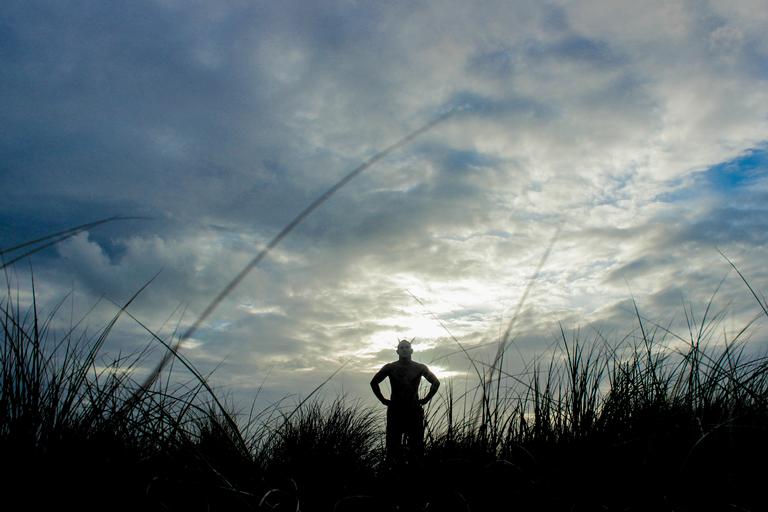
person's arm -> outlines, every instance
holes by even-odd
[[[439,387],[440,383],[436,376],[425,366],[425,370],[423,376],[431,385],[430,389],[428,393],[423,399],[419,400],[420,405],[424,405],[430,401],[437,392]]]
[[[375,374],[370,383],[372,390],[374,394],[380,402],[386,406],[390,406],[390,401],[383,396],[379,385],[384,379],[388,377],[389,371],[388,366],[386,365]]]

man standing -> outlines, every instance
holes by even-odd
[[[414,457],[418,459],[423,453],[424,414],[422,406],[430,401],[439,388],[439,381],[426,365],[412,361],[412,347],[409,341],[401,340],[397,346],[398,361],[386,364],[375,374],[371,382],[373,393],[387,408],[386,446],[388,463],[399,462],[402,456],[402,436],[406,434],[408,444]],[[423,376],[431,385],[429,392],[423,399],[419,399],[418,394],[419,384]],[[379,384],[388,376],[390,380],[391,396],[388,400],[382,395]]]

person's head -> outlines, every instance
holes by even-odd
[[[408,340],[401,340],[398,344],[397,349],[397,353],[401,359],[411,359],[413,351],[411,344]]]

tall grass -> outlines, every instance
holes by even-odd
[[[266,472],[275,483],[292,480],[295,485],[296,498],[306,510],[331,510],[335,502],[346,495],[362,492],[373,493],[372,484],[379,461],[383,459],[379,438],[378,425],[380,418],[359,403],[350,403],[341,396],[327,404],[320,400],[306,403],[296,414],[286,421],[280,419],[269,447]]]
[[[234,405],[217,396],[205,377],[174,346],[174,336],[165,340],[125,310],[145,287],[132,296],[97,333],[91,334],[77,322],[62,331],[53,328],[54,320],[67,300],[66,296],[44,317],[38,309],[33,279],[30,306],[24,307],[19,293],[8,292],[0,302],[0,323],[4,332],[0,352],[0,427],[1,479],[7,500],[19,498],[29,507],[72,506],[80,509],[221,510],[318,510],[328,508],[354,488],[370,486],[381,449],[378,439],[378,419],[371,410],[340,398],[327,405],[318,399],[304,401],[290,410],[278,403],[247,415],[236,414]],[[145,387],[143,377],[151,345],[136,354],[104,360],[103,347],[122,316],[137,322],[151,336],[150,344],[160,345],[188,372],[188,380],[180,382],[171,379],[172,362],[165,377],[153,379],[152,387]]]
[[[747,351],[746,329],[718,344],[713,337],[724,313],[710,316],[711,301],[697,326],[692,323],[692,311],[687,311],[689,337],[685,339],[660,326],[652,326],[637,312],[637,330],[613,347],[599,333],[586,343],[577,332],[570,336],[561,330],[561,349],[547,361],[534,363],[524,379],[493,366],[483,375],[496,375],[512,383],[500,387],[498,382],[480,382],[479,388],[505,390],[494,399],[490,415],[484,402],[473,401],[469,411],[456,418],[457,404],[467,396],[455,397],[450,384],[441,406],[431,411],[431,440],[429,451],[435,460],[475,460],[475,475],[484,475],[466,482],[462,489],[475,502],[488,504],[489,498],[501,499],[493,472],[507,473],[507,482],[517,482],[517,490],[525,491],[525,506],[566,510],[572,506],[585,509],[684,510],[706,507],[760,510],[768,504],[759,490],[759,478],[752,468],[768,454],[768,358]],[[550,490],[529,501],[540,489]]]
[[[44,318],[38,310],[33,280],[31,306],[23,308],[19,296],[8,293],[0,303],[0,323],[4,334],[0,354],[0,451],[3,455],[2,480],[7,489],[6,498],[16,495],[30,505],[63,504],[75,494],[74,506],[132,508],[152,503],[170,507],[158,493],[167,482],[182,479],[188,484],[192,475],[205,475],[208,486],[195,488],[195,493],[216,494],[224,490],[237,491],[236,487],[221,471],[222,464],[211,464],[214,460],[231,464],[250,464],[252,458],[239,441],[240,436],[226,420],[228,413],[219,409],[206,393],[207,383],[199,378],[172,386],[170,380],[159,381],[150,388],[141,390],[135,379],[148,354],[146,350],[130,356],[118,355],[105,362],[101,350],[125,309],[141,291],[137,292],[96,334],[90,334],[77,323],[61,332],[53,328],[53,320],[65,301],[61,301]],[[216,438],[215,450],[210,447],[210,438]],[[185,464],[172,463],[183,458]]]
[[[53,327],[67,297],[45,314],[38,310],[33,279],[30,305],[24,306],[19,293],[8,291],[0,303],[3,342],[0,351],[0,447],[5,498],[21,497],[29,507],[73,505],[81,509],[224,510],[491,510],[501,506],[527,510],[762,510],[767,502],[760,492],[761,474],[751,470],[768,456],[768,358],[754,352],[746,340],[750,325],[729,339],[717,337],[725,314],[712,312],[712,299],[699,319],[687,308],[685,337],[645,319],[636,307],[636,326],[619,342],[560,329],[559,350],[514,375],[503,369],[503,356],[490,361],[471,360],[478,370],[477,386],[460,392],[448,381],[428,413],[426,454],[422,465],[389,471],[383,466],[381,413],[340,397],[329,402],[314,398],[291,408],[278,403],[258,413],[236,414],[232,404],[219,397],[192,363],[174,350],[176,334],[166,339],[146,328],[151,344],[171,352],[173,363],[188,373],[188,381],[174,383],[167,372],[145,387],[144,371],[150,350],[105,359],[101,352],[120,318],[139,323],[126,309],[142,292],[116,307],[116,313],[100,330],[90,333],[81,320],[63,329]]]

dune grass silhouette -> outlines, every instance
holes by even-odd
[[[765,504],[760,485],[762,472],[753,470],[768,454],[768,359],[748,349],[749,326],[723,344],[713,338],[725,312],[706,310],[685,339],[649,321],[637,311],[637,324],[624,339],[612,342],[597,334],[591,339],[561,331],[560,351],[516,376],[477,358],[475,364],[486,367],[485,378],[461,393],[449,381],[427,411],[427,443],[423,465],[388,471],[383,465],[381,413],[341,396],[328,402],[318,397],[288,409],[279,403],[245,416],[217,393],[189,360],[184,363],[191,379],[179,385],[160,378],[139,394],[147,351],[102,362],[99,353],[128,304],[139,298],[143,286],[98,332],[88,335],[82,319],[61,333],[51,327],[63,301],[47,313],[39,312],[32,293],[32,304],[26,307],[10,292],[0,302],[3,336],[0,364],[0,446],[7,500],[16,495],[31,507],[67,504],[84,508],[171,510],[483,510],[501,506],[527,510],[761,510]],[[174,340],[155,335],[153,341],[172,347]],[[482,390],[492,390],[493,397],[481,397]]]

